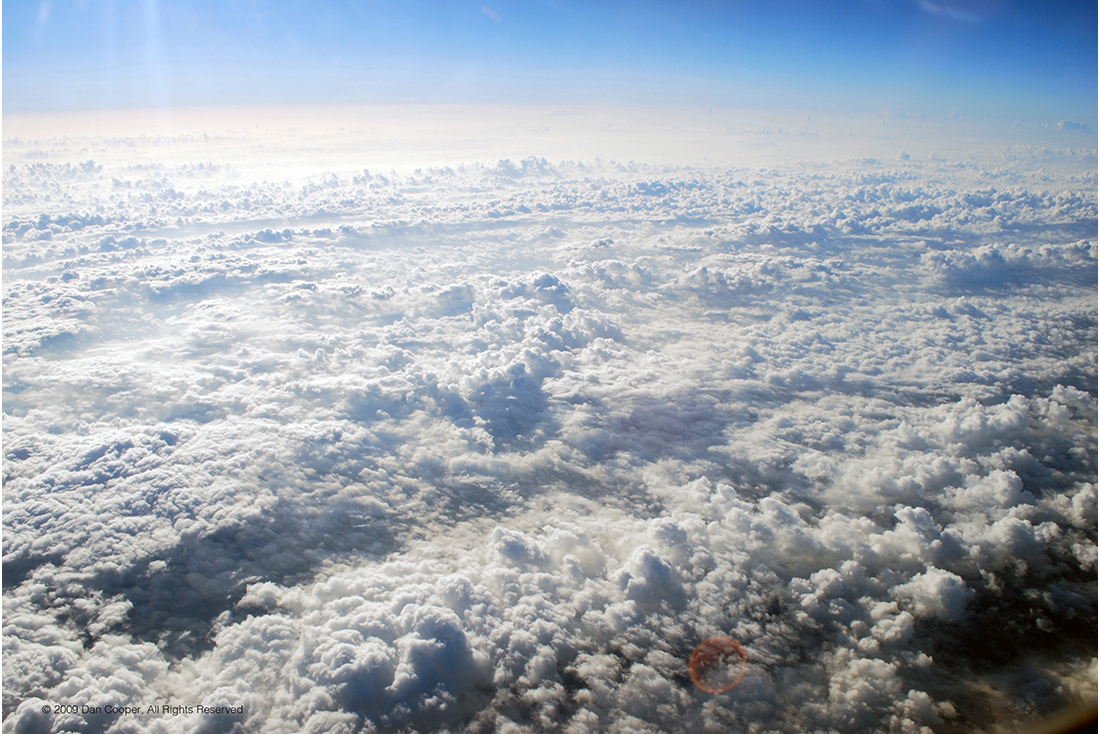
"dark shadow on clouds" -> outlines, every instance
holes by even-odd
[[[235,608],[245,593],[247,584],[262,581],[291,585],[309,580],[321,559],[360,558],[381,558],[398,548],[397,527],[376,518],[364,518],[345,508],[333,507],[324,512],[284,505],[269,518],[236,526],[219,528],[213,532],[186,537],[166,552],[144,559],[121,572],[101,572],[86,583],[107,597],[121,596],[132,604],[125,630],[135,638],[154,642],[172,658],[189,657],[212,647],[215,621],[227,611],[233,620],[261,610]]]

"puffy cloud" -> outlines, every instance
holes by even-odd
[[[908,582],[894,588],[893,593],[911,603],[915,614],[919,617],[935,616],[950,621],[957,621],[964,616],[968,589],[964,580],[955,574],[941,569],[934,569],[914,577]]]
[[[234,165],[19,162],[4,173],[4,617],[5,731],[586,731],[873,730],[907,732],[1000,725],[984,708],[999,695],[1019,702],[1007,718],[1044,714],[1086,691],[1096,613],[1095,180],[1074,170],[1095,160],[1066,155],[1044,172],[1029,158],[995,170],[973,162],[846,163],[748,171],[557,163],[538,158],[389,174],[332,174],[280,182],[240,175]],[[739,687],[713,698],[693,688],[685,666],[695,644],[714,633],[737,636],[750,662]],[[161,701],[233,711],[131,716],[106,709]],[[43,701],[100,707],[99,714],[42,713]]]
[[[1096,242],[1080,241],[1071,244],[1030,247],[1015,245],[992,244],[968,249],[950,249],[926,252],[921,258],[922,267],[956,288],[1005,288],[1024,281],[1030,282],[1043,281],[1053,275],[1056,282],[1062,282],[1076,274],[1082,281],[1090,277],[1089,273],[1095,270],[1096,254]]]

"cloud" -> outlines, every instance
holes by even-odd
[[[1057,123],[1058,130],[1086,132],[1094,132],[1092,127],[1084,123],[1068,120],[1062,120]]]
[[[955,574],[939,569],[935,569],[916,576],[910,581],[895,588],[894,593],[911,604],[917,617],[935,616],[950,621],[956,621],[964,617],[968,589],[964,580]]]
[[[273,183],[225,163],[136,166],[127,156],[86,165],[34,160],[5,170],[4,285],[4,731],[112,731],[652,731],[977,728],[1044,714],[1070,702],[1094,679],[1096,528],[1095,188],[1089,176],[1023,159],[995,169],[948,161],[790,166],[774,170],[670,168],[507,160],[404,174],[328,175]],[[743,683],[715,698],[692,687],[685,665],[696,643],[717,633],[736,636],[750,658]],[[152,702],[229,707],[240,713],[132,717],[105,708]],[[42,713],[43,701],[101,706],[97,714]],[[1017,703],[989,713],[1001,696]]]
[[[1095,268],[1095,247],[1093,243],[1082,241],[1069,245],[1055,246],[1047,245],[1036,248],[997,244],[962,250],[952,249],[925,253],[921,259],[921,266],[955,288],[1007,288],[1026,280],[1033,283],[1053,274],[1060,280],[1079,274],[1083,278]]]
[[[979,1],[975,2],[960,2],[956,0],[950,0],[946,2],[931,2],[927,0],[920,0],[919,5],[925,12],[935,15],[947,17],[953,20],[970,23],[981,23],[985,21],[989,13],[993,8],[991,3]]]

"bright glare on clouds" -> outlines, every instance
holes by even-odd
[[[882,114],[854,122],[797,116],[619,110],[394,108],[244,112],[220,121],[173,111],[152,122],[119,116],[4,120],[4,731],[182,732],[415,731],[487,732],[972,731],[1051,714],[1096,692],[1096,135],[1067,126],[1000,132],[979,149],[966,128]],[[714,635],[733,635],[749,658],[739,686],[713,697],[692,686],[687,667],[693,648]],[[243,707],[242,714],[145,713],[151,703]],[[142,714],[41,712],[52,704],[142,707]]]

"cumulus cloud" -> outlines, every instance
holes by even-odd
[[[1066,120],[1062,120],[1057,123],[1058,130],[1082,132],[1094,132],[1093,128],[1088,124],[1076,121]]]
[[[156,164],[18,162],[4,173],[4,731],[730,731],[923,731],[948,726],[974,730],[1057,710],[1095,683],[1096,559],[1096,179],[1020,164],[993,169],[947,161],[790,166],[778,171],[558,163],[535,158],[387,174],[251,180],[226,163]],[[733,634],[749,655],[743,682],[716,697],[692,687],[686,661],[701,639]],[[111,712],[152,702],[184,707],[176,714]]]

